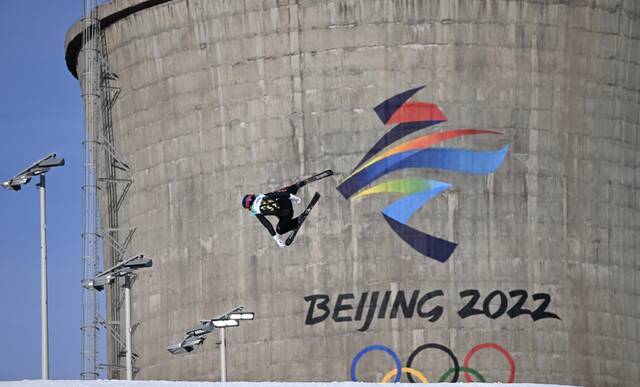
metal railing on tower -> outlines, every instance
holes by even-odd
[[[83,96],[85,116],[83,208],[83,281],[97,276],[101,262],[104,267],[113,267],[129,256],[127,251],[136,228],[120,226],[119,215],[133,181],[129,165],[117,149],[112,117],[112,113],[121,91],[116,84],[119,75],[110,67],[107,57],[107,43],[105,35],[100,27],[99,11],[101,2],[97,0],[84,0],[84,18],[83,45],[80,53],[79,72]],[[106,317],[100,315],[96,290],[83,288],[82,357],[81,379],[97,379],[100,368],[107,368],[109,379],[121,379],[125,368],[125,350],[123,313],[124,305],[124,289],[120,280],[116,280],[107,291]],[[98,364],[98,333],[100,326],[105,328],[107,340],[107,364]],[[134,361],[138,356],[134,353]]]
[[[84,0],[84,8],[83,29],[80,69],[78,73],[81,85],[84,108],[84,162],[83,201],[83,249],[82,253],[83,273],[83,280],[95,277],[99,263],[98,210],[95,156],[97,128],[101,126],[101,117],[99,83],[99,43],[100,27],[97,12],[96,0]],[[97,336],[98,326],[97,295],[95,289],[83,289],[83,319],[81,328],[82,334],[82,358],[81,379],[96,379],[98,375],[97,362]]]

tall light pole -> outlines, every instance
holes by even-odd
[[[125,330],[126,334],[125,338],[126,352],[125,358],[126,368],[126,379],[131,381],[133,377],[132,356],[132,348],[131,315],[131,274],[124,275],[125,303]]]
[[[221,357],[220,355],[221,378],[221,382],[226,382],[227,378],[226,371],[226,346],[225,329],[223,326],[220,330],[220,341],[221,339],[220,345]]]
[[[36,162],[26,169],[20,172],[11,179],[2,183],[3,187],[9,190],[18,191],[34,177],[39,176],[39,182],[37,185],[39,193],[40,209],[40,235],[41,275],[41,367],[42,379],[46,381],[49,377],[48,354],[48,303],[47,280],[47,259],[46,236],[46,182],[45,175],[51,168],[56,167],[63,166],[65,163],[64,159],[57,158],[54,152],[44,158]]]
[[[186,337],[179,343],[168,348],[168,351],[173,354],[185,353],[193,351],[194,346],[202,344],[206,339],[206,334],[210,333],[216,328],[220,328],[220,348],[221,352],[220,356],[221,382],[227,382],[226,365],[226,345],[225,328],[239,326],[239,320],[254,320],[254,313],[250,312],[243,312],[245,306],[239,306],[215,318],[207,320],[207,319],[200,320],[200,325],[186,332]]]
[[[111,268],[97,275],[95,278],[84,281],[83,286],[88,289],[93,288],[98,291],[103,290],[106,285],[112,283],[118,277],[124,277],[125,299],[125,330],[126,352],[126,379],[131,381],[133,377],[132,356],[131,305],[131,299],[130,294],[133,274],[135,270],[142,268],[152,267],[152,260],[144,258],[143,254],[139,254],[122,262]]]
[[[40,232],[41,282],[41,351],[42,379],[46,380],[49,378],[48,363],[48,295],[47,272],[46,228],[46,182],[45,175],[41,173],[39,182],[37,185],[39,193],[40,205]]]

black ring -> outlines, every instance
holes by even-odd
[[[440,350],[446,353],[453,360],[454,366],[454,371],[453,378],[449,383],[455,383],[458,381],[460,369],[458,360],[453,352],[448,348],[440,344],[434,343],[428,343],[418,347],[412,352],[407,361],[407,367],[412,369],[412,363],[416,356],[422,351],[431,348]],[[411,374],[407,374],[408,379],[412,383],[416,383]]]

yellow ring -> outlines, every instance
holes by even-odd
[[[429,382],[426,376],[419,371],[412,368],[406,367],[401,368],[402,373],[407,373],[418,378],[422,383],[429,383]],[[382,383],[387,383],[391,378],[395,377],[397,373],[397,369],[393,369],[387,373],[383,378],[381,382]]]

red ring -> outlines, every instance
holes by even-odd
[[[491,348],[496,350],[500,352],[504,355],[508,362],[510,367],[510,374],[509,379],[506,383],[513,383],[515,379],[516,370],[514,361],[512,357],[508,351],[499,345],[494,343],[482,343],[484,344],[479,344],[472,348],[467,354],[464,359],[464,367],[469,367],[469,362],[472,356],[478,351],[485,348]],[[473,382],[473,380],[467,371],[464,371],[465,379],[469,382]]]

